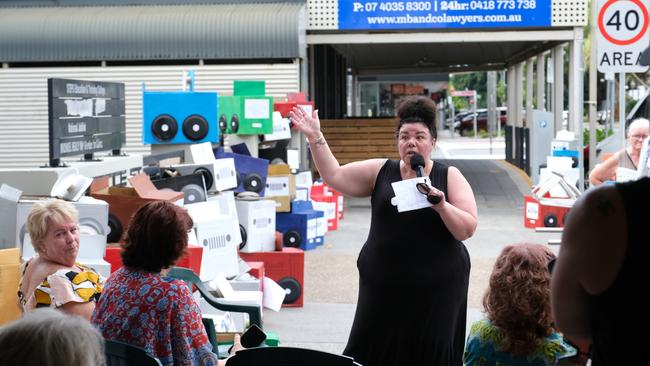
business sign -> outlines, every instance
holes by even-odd
[[[451,91],[451,96],[454,97],[474,97],[476,93],[476,91],[474,90],[463,90],[459,91]]]
[[[59,166],[61,157],[79,155],[84,155],[85,160],[93,160],[93,152],[106,151],[111,151],[115,154],[119,152],[125,139],[125,87],[123,83],[78,80],[52,78],[48,79],[49,144],[50,166]]]
[[[455,28],[498,28],[551,27],[551,1],[535,0],[463,0],[395,1],[360,0],[338,0],[339,30],[408,29]]]
[[[649,25],[648,0],[598,0],[598,6],[596,23],[598,27],[597,47],[598,51],[598,71],[605,73],[627,72],[646,72],[649,67],[638,65],[641,54],[649,45],[648,29]]]

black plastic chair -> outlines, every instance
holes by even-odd
[[[229,358],[227,362],[227,366],[362,366],[350,357],[316,350],[290,347],[260,347],[258,348],[250,348],[238,351],[235,355]]]
[[[105,353],[107,366],[162,366],[162,363],[155,357],[147,353],[143,348],[119,341],[109,340],[105,340]]]
[[[253,305],[247,305],[229,304],[220,299],[213,296],[207,287],[193,271],[189,269],[181,267],[172,267],[167,276],[183,280],[188,284],[192,292],[192,286],[195,286],[204,300],[209,304],[215,308],[222,311],[227,311],[248,314],[250,325],[254,324],[263,329],[262,324],[261,307]],[[203,322],[214,351],[218,350],[215,328],[211,319],[204,318]]]

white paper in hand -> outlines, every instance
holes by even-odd
[[[629,169],[630,168],[617,167],[616,172],[616,182],[625,182],[635,180],[637,179],[637,170]]]
[[[395,206],[397,206],[398,212],[402,212],[420,209],[431,206],[431,203],[428,202],[425,195],[419,192],[416,187],[416,184],[420,182],[425,182],[430,185],[429,177],[419,177],[391,183],[396,196],[391,199],[391,203]]]

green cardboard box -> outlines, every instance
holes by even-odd
[[[219,96],[218,106],[220,113],[220,124],[226,123],[226,134],[249,135],[269,134],[273,132],[273,124],[272,120],[273,106],[273,98],[264,96]]]

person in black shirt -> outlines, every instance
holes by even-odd
[[[648,249],[647,212],[650,207],[650,177],[636,181],[595,188],[581,197],[570,211],[562,236],[562,243],[552,279],[552,307],[558,327],[570,338],[592,343],[592,365],[623,365],[645,363],[647,358],[645,351],[647,305],[639,299],[646,288],[649,277],[647,269]]]
[[[372,214],[370,232],[357,261],[360,277],[359,295],[354,323],[344,353],[365,366],[438,365],[462,365],[465,333],[470,262],[468,252],[461,241],[473,236],[477,223],[477,209],[471,187],[457,168],[429,159],[437,140],[435,124],[436,114],[434,101],[422,96],[412,96],[404,99],[397,109],[398,118],[396,132],[399,160],[380,158],[354,162],[341,166],[333,155],[321,131],[317,110],[310,114],[299,108],[293,108],[290,119],[305,135],[309,142],[312,156],[324,181],[333,188],[347,195],[359,197],[371,196]],[[411,161],[417,154],[424,158],[423,176],[429,176],[431,185],[421,188],[431,204],[424,208],[401,212],[390,202],[395,194],[391,184],[416,177],[416,171],[411,168]]]

